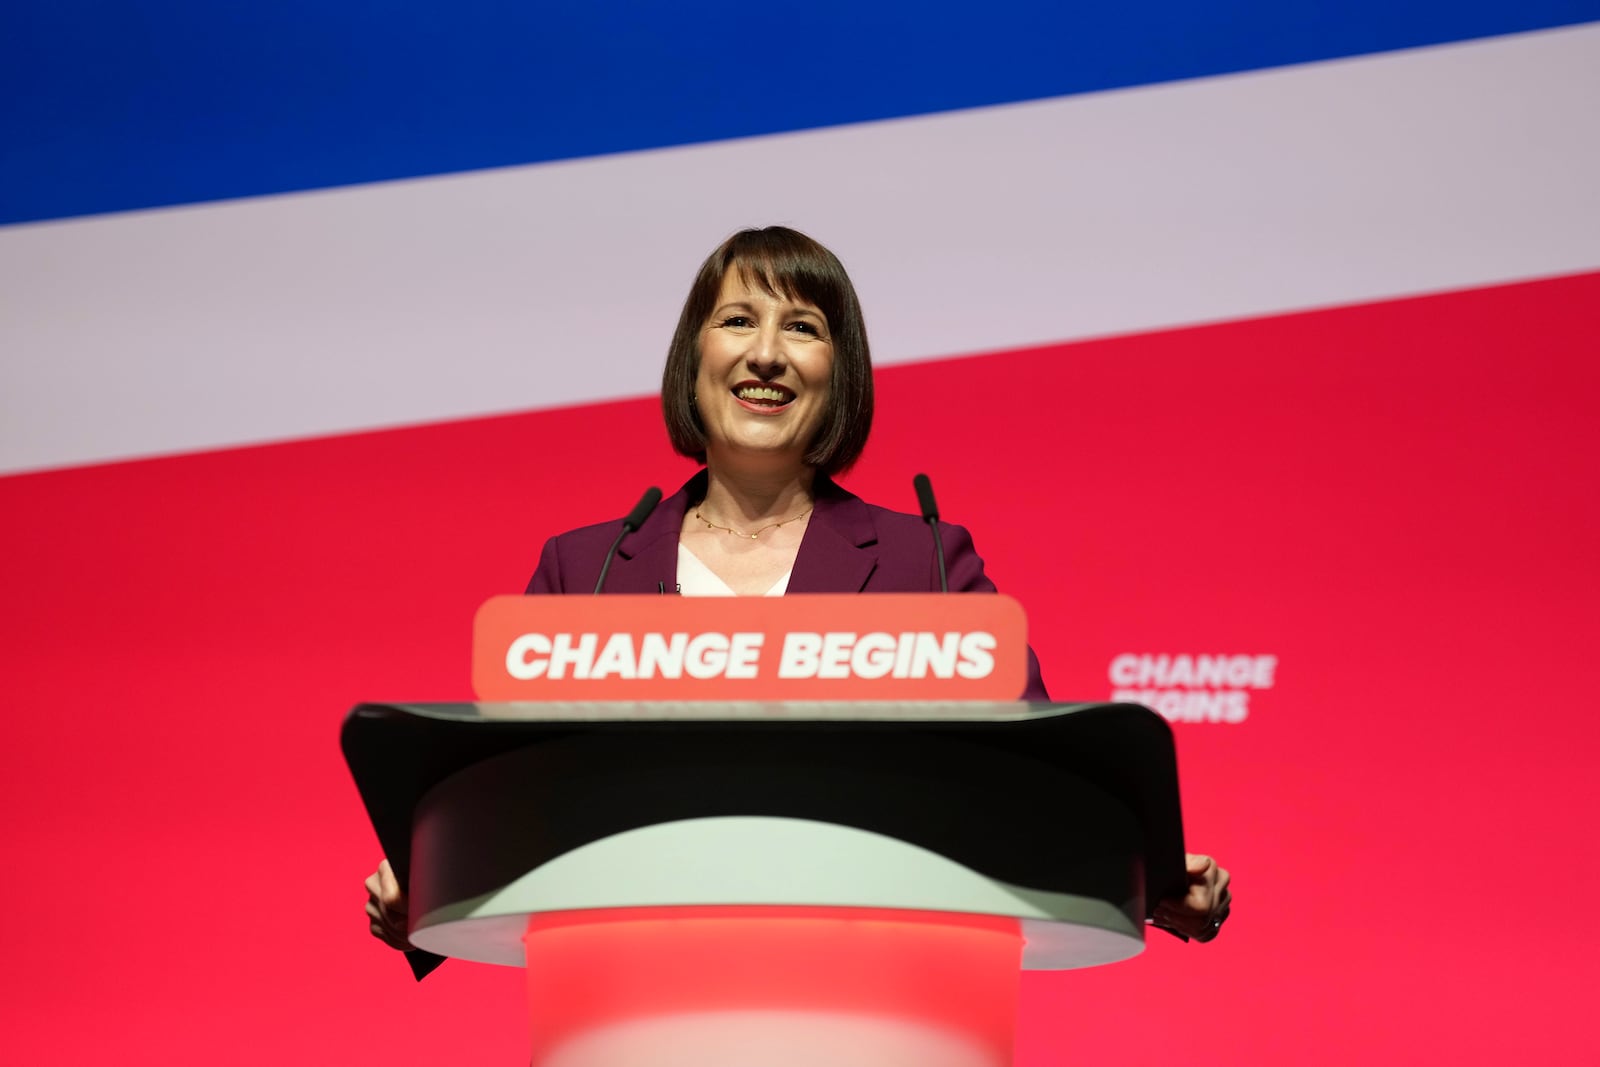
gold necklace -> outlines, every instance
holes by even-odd
[[[709,528],[721,530],[742,538],[747,537],[753,540],[766,530],[777,528],[802,519],[813,510],[813,506],[807,508],[797,515],[782,521],[768,524],[759,528],[755,532],[747,534],[728,526],[716,524],[705,518],[697,506],[694,512],[694,516]]]

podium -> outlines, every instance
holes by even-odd
[[[360,704],[345,720],[342,748],[381,844],[409,895],[413,944],[445,957],[528,968],[534,1063],[557,1067],[814,1063],[978,1067],[1007,1063],[1019,970],[1096,966],[1138,954],[1149,907],[1186,887],[1176,766],[1170,728],[1158,714],[1133,704],[857,703]]]

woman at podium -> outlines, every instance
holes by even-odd
[[[605,579],[606,592],[772,596],[792,592],[928,592],[942,588],[932,537],[923,518],[867,504],[831,480],[858,460],[869,436],[874,406],[870,353],[861,309],[848,275],[832,251],[793,229],[772,227],[738,232],[710,255],[693,281],[670,345],[663,377],[662,410],[673,449],[704,464],[704,470],[660,504],[624,542]],[[591,593],[618,528],[615,521],[570,531],[547,542],[528,593]],[[995,592],[965,529],[944,524],[943,541],[951,592]],[[1026,700],[1047,700],[1037,661],[1030,652]]]
[[[854,287],[836,255],[810,237],[783,226],[737,232],[709,255],[693,281],[669,347],[662,384],[662,412],[673,449],[704,464],[703,470],[651,512],[621,543],[604,581],[604,591],[614,593],[677,593],[694,596],[774,596],[790,592],[928,592],[942,587],[929,526],[920,517],[871,505],[831,480],[858,460],[869,436],[875,404],[870,356],[863,316]],[[619,528],[616,521],[570,530],[547,541],[527,592],[592,594]],[[1178,935],[1209,940],[1228,913],[1228,875],[1206,856],[1190,856],[1190,896],[1161,904],[1156,919]],[[404,898],[385,864],[367,883],[373,934],[396,948],[405,946]],[[941,523],[950,592],[995,592],[965,529]],[[1026,700],[1048,700],[1036,659],[1030,651]]]

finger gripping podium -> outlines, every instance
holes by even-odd
[[[1007,1062],[1019,970],[1095,966],[1139,953],[1148,906],[1186,885],[1172,733],[1161,716],[1134,705],[874,704],[669,704],[359,705],[345,722],[343,748],[382,845],[410,895],[413,944],[442,956],[528,968],[535,1062],[560,1067],[607,1063],[812,1063],[978,1067]]]

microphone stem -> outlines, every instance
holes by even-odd
[[[941,592],[945,593],[949,592],[945,557],[943,551],[938,518],[930,518],[929,523],[932,530],[935,545]]]

